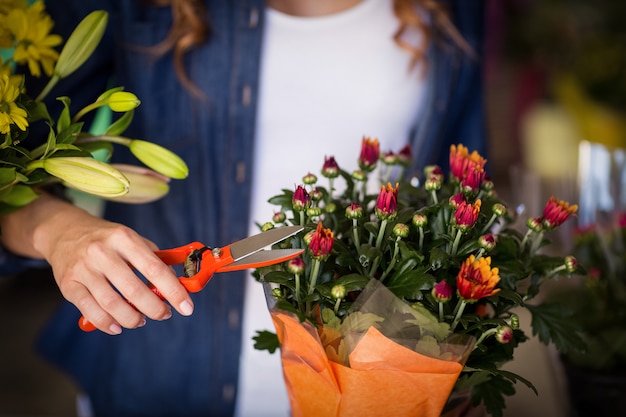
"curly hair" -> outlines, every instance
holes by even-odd
[[[399,26],[393,37],[394,41],[402,48],[411,54],[410,70],[416,67],[418,63],[423,62],[427,64],[425,57],[427,47],[434,37],[435,33],[439,32],[447,36],[466,53],[473,55],[471,46],[466,42],[450,20],[448,12],[438,0],[393,0],[394,13],[399,21]],[[172,51],[174,59],[175,71],[180,81],[186,89],[196,94],[201,94],[186,73],[183,62],[185,53],[207,41],[211,31],[209,16],[202,0],[143,0],[154,7],[163,7],[168,6],[172,8],[173,23],[165,39],[150,49],[155,55],[160,56]],[[424,41],[419,45],[413,45],[403,39],[403,35],[411,28],[417,29],[423,36]],[[421,10],[432,17],[433,26],[425,22]]]

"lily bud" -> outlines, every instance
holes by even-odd
[[[82,20],[74,30],[66,42],[60,54],[53,73],[59,78],[65,78],[81,66],[91,55],[99,43],[104,33],[108,19],[108,13],[102,10],[98,10],[91,13]]]
[[[113,93],[108,99],[107,103],[111,110],[115,112],[125,112],[130,111],[134,109],[140,105],[140,101],[135,94],[128,92],[122,91],[118,91]]]
[[[120,171],[108,164],[86,157],[58,157],[39,160],[32,162],[30,167],[37,168],[42,168],[51,175],[60,179],[67,185],[71,187],[90,194],[105,197],[114,197],[121,196],[128,193],[130,185],[129,181]]]
[[[119,197],[106,198],[118,202],[134,204],[141,204],[155,201],[165,196],[169,191],[169,178],[155,172],[147,168],[129,165],[119,164],[112,164],[112,166],[118,170],[127,178],[130,183],[129,192]]]
[[[143,140],[132,140],[129,145],[130,151],[143,163],[150,168],[168,177],[176,179],[185,179],[188,175],[188,168],[184,161],[178,156],[169,150],[159,145]]]

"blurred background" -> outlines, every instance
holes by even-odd
[[[485,90],[491,153],[489,159],[490,173],[503,197],[527,216],[539,216],[548,197],[553,194],[561,199],[580,204],[579,220],[584,223],[594,223],[600,213],[612,213],[624,208],[623,183],[626,178],[622,149],[626,147],[626,24],[626,2],[618,0],[486,0],[487,7],[487,32],[485,48]],[[43,363],[33,352],[33,343],[40,328],[62,299],[49,271],[43,269],[16,276],[0,277],[0,325],[4,335],[0,344],[0,416],[76,416],[76,386],[56,370]],[[517,394],[508,400],[505,415],[509,417],[533,415],[571,417],[563,372],[554,348],[544,346],[533,337],[521,349],[515,360],[508,368],[531,380],[539,390],[539,397],[522,384],[516,384]],[[572,225],[559,230],[556,240],[558,250],[566,254],[571,244]],[[521,313],[522,326],[530,337],[529,318]]]

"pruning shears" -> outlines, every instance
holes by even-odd
[[[272,229],[243,239],[223,247],[211,248],[199,242],[193,242],[183,246],[154,252],[166,265],[183,265],[183,276],[178,278],[182,285],[190,292],[198,292],[203,289],[215,273],[263,267],[287,261],[296,257],[302,253],[303,249],[266,249],[273,245],[303,230],[303,226],[285,226]],[[96,329],[94,325],[81,316],[79,323],[80,328],[85,331],[92,331]],[[151,290],[159,297],[164,298],[155,286],[150,285]]]

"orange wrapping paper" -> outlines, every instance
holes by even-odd
[[[350,367],[328,360],[316,331],[311,325],[302,323],[292,315],[278,311],[271,310],[272,317],[281,346],[282,366],[293,417],[343,417],[356,416],[360,417],[388,415],[398,417],[434,417],[439,416],[463,367],[459,362],[432,358],[413,351],[390,340],[372,326],[349,355]]]

